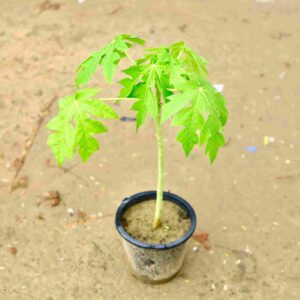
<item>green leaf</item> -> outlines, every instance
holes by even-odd
[[[209,155],[211,163],[213,162],[218,152],[219,147],[224,146],[224,137],[222,131],[227,119],[228,113],[225,106],[225,100],[223,96],[215,90],[213,86],[200,76],[195,80],[187,80],[185,84],[181,84],[181,93],[175,97],[174,105],[171,100],[165,107],[166,109],[168,105],[168,110],[164,115],[164,119],[169,117],[178,111],[172,124],[185,127],[178,135],[177,139],[181,144],[187,156],[196,144],[202,145],[206,144],[205,153]],[[185,105],[183,102],[189,97],[185,97],[190,93],[193,98],[191,107],[178,110]]]
[[[132,93],[127,96],[134,98],[139,98],[133,105],[131,109],[137,111],[137,117],[136,119],[137,129],[143,124],[145,120],[148,112],[155,120],[158,113],[158,101],[157,97],[153,94],[153,89],[155,85],[156,66],[152,64],[146,68],[142,65],[140,70],[136,69],[131,70],[130,74],[133,78],[137,76],[142,77],[140,82],[133,86]],[[124,85],[129,91],[132,83],[128,81],[126,82],[122,81]]]
[[[113,41],[102,49],[94,53],[88,58],[77,68],[76,73],[76,86],[78,87],[85,84],[89,82],[92,77],[101,63],[105,79],[111,84],[115,74],[117,66],[119,62],[122,58],[126,56],[126,51],[132,47],[133,43],[136,44],[142,45],[145,43],[142,39],[129,35],[122,34],[115,37]]]
[[[134,43],[141,45],[144,45],[145,43],[146,42],[142,39],[131,35],[126,34],[122,34],[121,36],[123,39],[128,41]]]
[[[222,127],[222,126],[219,120],[215,119],[214,115],[209,115],[209,116],[203,127],[201,131],[199,142],[200,146],[206,144],[205,153],[209,155],[211,163],[214,161],[217,155],[219,147],[224,146],[225,142],[225,140],[222,131],[221,133]]]
[[[193,90],[191,91],[188,90],[182,93],[172,95],[168,97],[169,101],[169,102],[164,105],[162,109],[162,116],[161,121],[162,123],[169,119],[169,118],[177,113],[189,103],[190,103],[195,93]]]
[[[154,118],[157,116],[158,110],[158,106],[157,99],[153,93],[152,89],[148,87],[145,83],[139,83],[135,88],[132,94],[133,98],[138,98],[139,100],[134,103],[131,109],[137,111],[136,124],[137,122],[137,129],[143,124],[146,118],[148,111]]]
[[[81,99],[81,106],[85,111],[90,113],[100,118],[107,119],[117,119],[118,117],[117,113],[108,105],[105,103],[100,100],[102,99]]]
[[[63,130],[57,132],[50,135],[48,139],[47,143],[52,149],[55,158],[59,166],[61,166],[66,158],[71,159],[73,159],[72,158],[74,154],[73,148],[75,137],[75,131],[73,127],[69,124],[65,124],[63,127]]]
[[[225,145],[225,139],[222,133],[214,133],[216,134],[212,134],[210,138],[207,142],[205,153],[209,155],[210,159],[210,161],[212,164],[217,155],[218,151],[219,148]]]
[[[75,96],[69,96],[60,100],[59,105],[59,114],[47,123],[47,128],[55,132],[48,137],[48,144],[52,149],[55,158],[60,167],[66,159],[72,159],[77,149],[83,161],[87,161],[92,154],[99,149],[99,143],[92,135],[108,132],[107,128],[98,120],[94,119],[96,117],[103,119],[114,119],[119,117],[112,108],[105,103],[98,99],[91,99],[98,91],[94,89],[86,88],[76,92]]]
[[[86,88],[82,90],[77,90],[75,94],[75,99],[83,98],[87,99],[92,97],[99,93],[100,91],[100,89]]]
[[[170,100],[167,98],[173,94],[173,92],[169,90],[173,87],[172,86],[170,83],[169,77],[168,74],[163,73],[159,76],[159,80],[157,85],[161,94],[163,98],[165,103],[166,103]]]
[[[199,55],[190,48],[183,42],[177,42],[179,43],[172,44],[169,48],[171,52],[178,60],[187,71],[188,72],[197,76],[199,76],[199,75],[204,78],[207,76],[207,68],[206,70],[207,61],[203,57]]]
[[[122,98],[128,97],[132,92],[134,87],[137,83],[143,73],[144,67],[140,65],[135,65],[133,66],[132,66],[127,69],[123,70],[123,74],[124,73],[127,75],[131,76],[131,78],[125,78],[118,82],[123,86],[123,87],[120,92],[119,97]]]
[[[85,84],[89,82],[92,77],[95,73],[99,64],[100,64],[104,55],[104,50],[99,50],[101,51],[98,51],[93,54],[88,58],[79,66],[75,72],[76,72],[76,76],[75,83],[77,87],[78,87]]]
[[[192,101],[192,105],[188,108],[184,109],[180,111],[178,116],[175,117],[173,124],[184,126],[184,129],[178,134],[177,139],[182,145],[184,151],[187,157],[189,155],[194,146],[198,144],[199,138],[198,130],[202,127],[204,122],[204,118],[201,114],[201,106],[200,99],[194,96]]]
[[[108,46],[106,50],[106,53],[102,61],[102,67],[104,76],[108,82],[109,83],[111,84],[116,71],[117,65],[120,60],[121,57],[119,53],[117,52],[116,51],[116,45],[114,44],[112,44]],[[125,43],[124,42],[124,47],[127,47]]]
[[[136,120],[136,126],[137,130],[138,130],[140,126],[144,123],[147,115],[147,109],[144,101],[142,100],[138,100],[132,105],[131,109],[135,111],[137,111]]]

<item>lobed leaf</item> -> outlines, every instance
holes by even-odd
[[[75,95],[66,97],[60,100],[59,105],[59,110],[58,115],[51,120],[47,125],[47,128],[55,132],[49,136],[47,144],[52,148],[53,153],[58,165],[62,165],[66,159],[72,159],[77,149],[84,163],[96,151],[99,149],[99,143],[93,136],[96,134],[104,133],[108,131],[106,127],[98,120],[94,119],[96,117],[103,119],[115,119],[119,117],[112,108],[100,100],[92,98],[99,90],[87,88],[77,91]]]
[[[228,114],[225,105],[225,99],[215,90],[213,86],[204,79],[199,76],[196,81],[188,81],[185,85],[181,85],[181,93],[172,100],[165,106],[170,108],[168,112],[164,114],[164,120],[166,119],[175,113],[178,112],[174,119],[173,124],[184,127],[176,139],[181,143],[187,156],[196,144],[201,145],[206,144],[205,153],[209,155],[211,163],[216,157],[219,148],[224,145],[224,137],[222,131],[227,119]],[[184,106],[189,93],[193,98],[191,107],[180,110],[181,105]],[[176,99],[178,102],[182,96],[181,103],[176,103]]]
[[[143,45],[144,41],[140,38],[129,35],[122,34],[124,35],[119,35],[109,44],[102,49],[94,53],[88,58],[77,68],[76,73],[76,78],[75,82],[77,87],[79,87],[89,82],[92,77],[95,73],[101,63],[104,75],[107,82],[111,84],[115,74],[117,66],[119,62],[122,58],[126,56],[126,51],[130,48],[135,44]]]

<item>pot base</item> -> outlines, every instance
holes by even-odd
[[[132,271],[131,275],[136,279],[141,281],[147,284],[156,285],[165,283],[170,281],[174,278],[179,274],[181,269],[180,269],[174,274],[171,277],[159,280],[152,280],[147,277],[140,276],[135,273],[134,272],[131,266],[130,267]]]
[[[179,245],[178,247],[164,250],[151,249],[147,249],[141,248],[131,244],[126,241],[123,241],[123,245],[127,254],[129,261],[135,277],[140,279],[145,282],[153,284],[166,282],[174,278],[181,268],[184,260],[186,244]]]

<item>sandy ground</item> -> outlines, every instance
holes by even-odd
[[[82,5],[74,0],[60,0],[42,5],[43,1],[2,1],[0,13],[0,285],[0,300],[30,299],[61,300],[77,299],[98,300],[125,299],[190,299],[295,300],[300,298],[300,154],[300,108],[296,103],[300,93],[299,77],[300,67],[300,1],[260,0],[185,0],[122,1],[86,0]],[[139,134],[135,134],[134,123],[108,122],[111,134],[100,138],[102,149],[84,166],[78,158],[61,169],[56,168],[46,141],[48,133],[42,124],[18,178],[28,176],[28,187],[9,192],[9,184],[15,173],[15,166],[38,121],[42,111],[51,100],[73,92],[73,70],[87,55],[109,41],[118,33],[141,34],[151,46],[184,40],[210,61],[209,69],[211,82],[224,84],[224,94],[229,100],[230,117],[226,132],[229,143],[222,151],[212,167],[199,149],[186,160],[179,145],[175,141],[176,129],[165,127],[167,157],[166,162],[166,189],[185,197],[195,208],[198,215],[198,231],[209,232],[210,249],[206,249],[194,240],[189,241],[184,268],[174,280],[166,284],[153,286],[143,284],[131,276],[119,237],[114,228],[113,217],[117,206],[124,197],[134,193],[155,188],[156,160],[154,129],[152,122],[148,122]],[[50,190],[60,191],[62,202],[53,208],[43,197]],[[117,110],[121,116],[130,116],[127,106],[122,104]],[[104,94],[116,95],[118,86],[108,87]],[[254,153],[246,150],[247,145],[257,147]],[[76,212],[72,218],[66,210],[71,208]],[[271,137],[271,143],[264,145],[265,136]],[[54,115],[57,107],[55,103],[49,114]],[[141,52],[137,49],[132,52],[134,57]]]

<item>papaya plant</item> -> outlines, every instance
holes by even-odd
[[[105,119],[118,119],[118,114],[106,103],[111,100],[120,101],[133,100],[132,110],[136,112],[136,127],[137,131],[143,124],[148,116],[153,119],[156,126],[156,132],[158,151],[158,171],[156,207],[154,216],[153,227],[156,228],[160,226],[163,207],[164,157],[164,148],[162,124],[172,118],[172,125],[181,127],[176,140],[181,143],[184,152],[187,157],[195,146],[205,146],[205,151],[212,163],[215,159],[219,148],[225,144],[223,129],[227,119],[226,99],[207,81],[207,61],[195,52],[183,42],[179,42],[166,46],[146,49],[144,56],[136,60],[131,57],[128,52],[133,45],[144,45],[144,40],[131,35],[121,34],[103,48],[95,52],[79,65],[76,71],[75,85],[76,89],[74,95],[63,97],[59,102],[59,113],[47,124],[47,128],[54,132],[48,137],[48,144],[52,149],[55,159],[60,167],[66,159],[72,159],[77,151],[83,162],[87,161],[93,153],[99,149],[99,141],[93,136],[109,131],[100,120]],[[104,77],[108,83],[112,84],[119,62],[123,59],[129,59],[131,66],[121,72],[126,76],[118,82],[122,85],[118,97],[108,98],[96,97],[100,89],[84,87],[94,75],[101,64]]]

